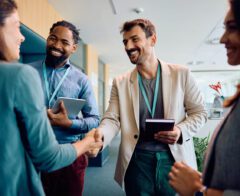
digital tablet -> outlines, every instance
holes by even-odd
[[[74,116],[74,117],[78,116],[79,113],[85,104],[86,101],[83,99],[79,99],[64,97],[58,97],[57,101],[55,103],[51,109],[52,109],[53,113],[57,113],[59,110],[59,105],[60,101],[64,101],[63,102],[68,114],[68,116]]]
[[[173,130],[174,124],[175,124],[175,120],[173,119],[146,119],[145,124],[146,125],[144,134],[144,138],[146,138],[146,140],[153,140],[154,138],[154,134],[160,131],[169,131]]]

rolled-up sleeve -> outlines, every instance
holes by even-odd
[[[81,92],[78,98],[86,100],[86,102],[81,112],[82,112],[82,118],[72,119],[72,122],[71,131],[75,133],[86,133],[90,130],[94,128],[98,127],[99,123],[100,123],[100,119],[96,102],[93,90],[91,85],[87,77],[82,79]]]

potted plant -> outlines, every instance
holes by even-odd
[[[203,166],[204,156],[209,142],[210,134],[206,137],[202,138],[193,137],[194,146],[195,150],[196,157],[198,169],[199,172],[202,172],[203,168]]]

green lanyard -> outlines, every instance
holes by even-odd
[[[50,104],[60,88],[62,84],[69,72],[70,68],[71,67],[68,67],[59,83],[58,84],[51,97],[50,96],[49,83],[47,77],[46,65],[44,61],[43,66],[43,73],[44,79],[46,90],[47,97],[49,102],[48,105],[49,109],[50,108]]]
[[[160,71],[160,65],[158,65],[158,67],[156,81],[154,93],[154,98],[152,108],[151,110],[150,106],[149,101],[147,97],[146,92],[143,85],[142,80],[142,78],[140,74],[138,72],[138,81],[141,92],[143,96],[149,112],[150,112],[150,113],[153,119],[154,117],[157,101],[159,87]]]

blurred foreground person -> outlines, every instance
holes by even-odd
[[[0,3],[0,87],[1,94],[0,105],[0,117],[1,121],[0,134],[0,151],[1,155],[0,164],[0,195],[8,196],[21,195],[27,196],[30,195],[44,195],[42,186],[39,175],[39,171],[52,171],[66,166],[72,163],[78,157],[82,154],[92,149],[101,147],[102,143],[95,141],[100,141],[98,133],[93,130],[84,140],[71,144],[59,145],[55,138],[53,131],[47,117],[40,80],[37,72],[29,66],[13,62],[19,59],[19,48],[24,39],[19,29],[20,25],[16,2],[12,0],[1,0]]]
[[[182,196],[191,196],[198,192],[204,192],[204,195],[211,196],[219,196],[224,195],[235,196],[240,195],[240,170],[239,166],[240,160],[240,106],[240,102],[239,98],[240,92],[240,84],[237,87],[237,93],[232,97],[224,102],[225,107],[231,106],[229,112],[215,131],[210,142],[206,156],[204,167],[203,178],[200,173],[183,163],[179,162],[175,163],[169,175],[171,186]],[[230,0],[230,8],[225,18],[225,32],[220,41],[226,47],[227,51],[228,63],[233,66],[240,64],[240,0]]]

